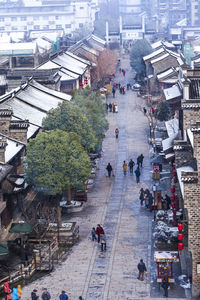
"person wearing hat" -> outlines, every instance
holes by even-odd
[[[64,290],[63,290],[60,295],[60,297],[59,295],[60,300],[69,300],[69,298],[67,294],[66,294]]]
[[[31,299],[33,300],[37,300],[37,289],[34,289],[31,294]]]

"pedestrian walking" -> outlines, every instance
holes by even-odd
[[[79,300],[84,300],[81,295],[80,297],[79,295]]]
[[[129,164],[130,175],[133,175],[133,168],[135,164],[133,160],[132,159],[130,160],[128,166]]]
[[[138,167],[135,171],[136,178],[136,182],[139,183],[140,181],[140,171]]]
[[[171,201],[170,197],[166,194],[165,193],[165,198],[167,205],[167,209],[170,209]]]
[[[100,242],[100,237],[104,235],[105,234],[104,231],[103,227],[99,224],[98,224],[96,229],[96,233],[98,238],[97,242],[98,241],[99,244]]]
[[[125,95],[125,87],[122,87],[122,94]]]
[[[144,193],[145,195],[145,207],[148,208],[149,206],[149,202],[150,192],[148,188],[147,188]]]
[[[106,169],[108,173],[108,177],[111,177],[112,170],[113,170],[111,165],[109,162],[106,168]]]
[[[127,170],[127,164],[125,160],[123,163],[123,170],[124,176],[126,176]]]
[[[119,133],[119,129],[117,128],[116,127],[115,132],[116,139],[118,139]]]
[[[137,165],[139,169],[140,166],[140,156],[138,156],[137,159]]]
[[[144,272],[146,272],[147,271],[145,263],[144,264],[143,259],[140,259],[140,262],[139,262],[137,267],[139,272],[137,280],[138,279],[142,281],[144,280]]]
[[[18,291],[18,289],[17,288],[13,288],[12,295],[12,300],[19,300]]]
[[[59,298],[61,300],[68,300],[69,298],[65,291],[63,290],[60,295]]]
[[[103,251],[101,252],[106,251],[106,239],[105,235],[106,234],[100,236],[101,247],[101,251]]]
[[[112,111],[112,104],[110,102],[109,105],[108,104],[110,111],[111,113]]]
[[[146,116],[147,111],[145,107],[143,107],[144,116],[145,114]]]
[[[168,298],[168,294],[169,280],[168,275],[167,275],[163,278],[162,283],[162,287],[164,290],[164,297]]]
[[[33,291],[31,293],[31,300],[36,300],[37,298],[37,289],[33,289]]]
[[[113,113],[115,113],[115,104],[113,102]]]
[[[114,109],[114,103],[110,104],[112,105],[112,112]]]
[[[113,98],[115,98],[115,93],[116,91],[114,87],[113,88],[112,90]]]
[[[142,187],[140,190],[139,200],[140,198],[140,205],[143,206],[144,196],[144,190]]]
[[[41,295],[42,300],[50,300],[51,299],[51,295],[50,294],[45,287],[43,290],[42,297]]]
[[[93,226],[91,233],[92,241],[96,241],[97,239],[96,235],[96,231],[94,227]]]
[[[144,157],[142,153],[140,156],[140,166],[143,167],[143,163]]]
[[[124,77],[125,77],[126,71],[125,72],[124,68],[122,72]]]
[[[119,105],[115,104],[115,113],[118,113],[118,106]]]
[[[150,193],[148,199],[149,197],[148,201],[149,199],[148,207],[150,211],[151,212],[152,212],[153,198],[152,193]]]

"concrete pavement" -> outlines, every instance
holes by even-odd
[[[150,186],[151,182],[150,174],[151,166],[149,162],[149,147],[147,142],[148,124],[140,108],[144,104],[142,99],[137,97],[135,92],[129,91],[123,96],[117,91],[115,100],[109,97],[108,101],[119,103],[119,113],[107,113],[110,126],[103,144],[103,154],[94,188],[88,195],[88,201],[83,211],[64,218],[78,223],[80,227],[80,242],[74,246],[66,261],[57,266],[53,272],[47,276],[43,277],[23,288],[23,299],[30,299],[30,294],[33,288],[37,288],[40,296],[43,287],[47,287],[53,299],[57,299],[63,288],[69,296],[70,300],[76,300],[81,294],[85,300],[97,299],[102,300],[127,300],[150,299],[150,276],[148,275],[143,282],[137,280],[137,264],[142,257],[145,262],[149,271],[150,269],[151,243],[151,232],[152,216],[145,208],[141,208],[138,198],[140,188]],[[135,161],[142,152],[144,156],[144,164],[141,174],[141,182],[136,184],[135,176],[123,175],[122,165],[124,160],[128,162],[131,158]],[[103,225],[107,239],[107,252],[100,253],[99,244],[90,240],[90,230],[99,223]],[[106,166],[109,161],[113,167],[115,176],[111,178],[106,177]],[[129,60],[122,59],[122,68],[129,69]],[[117,126],[119,130],[119,139],[116,141],[114,131]],[[125,80],[132,74],[127,71],[125,79],[121,76],[115,80]],[[160,296],[157,300],[162,299],[163,291],[161,291]],[[177,300],[179,298],[169,298]]]

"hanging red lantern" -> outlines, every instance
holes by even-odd
[[[175,187],[173,185],[171,188],[171,192],[174,193],[175,193]]]
[[[174,183],[177,183],[177,177],[173,177],[175,178],[173,179]]]
[[[175,210],[175,203],[174,202],[171,204],[173,210],[174,208]]]
[[[172,166],[174,170],[176,167],[175,163],[174,162]]]
[[[171,201],[175,201],[175,195],[173,195],[175,194],[171,195]]]
[[[180,251],[184,249],[184,243],[178,243],[178,250]]]
[[[183,240],[183,233],[179,233],[178,236],[178,240],[181,241]]]
[[[173,174],[173,176],[177,176],[177,173],[174,169]]]
[[[181,232],[183,229],[183,224],[178,224],[178,230]]]

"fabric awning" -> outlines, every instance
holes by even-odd
[[[15,233],[24,234],[28,234],[32,232],[33,228],[33,224],[29,223],[22,222],[24,223],[12,223],[11,227],[9,231],[9,233]]]

